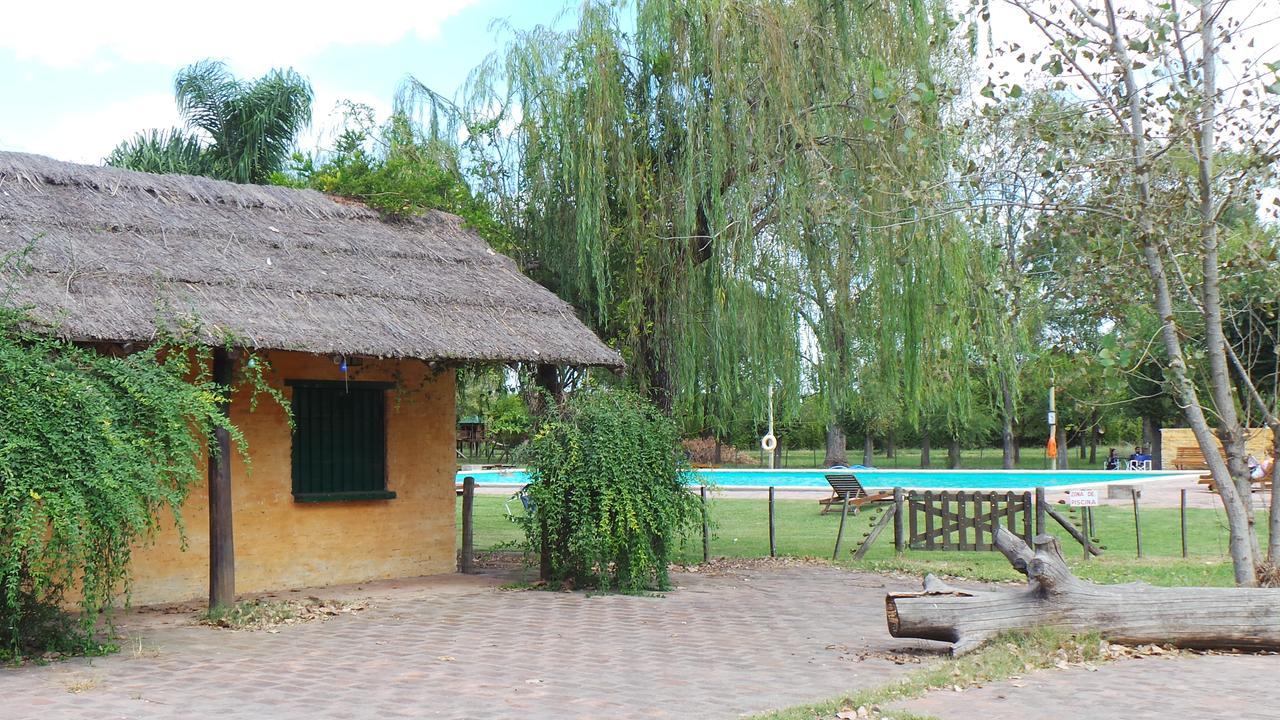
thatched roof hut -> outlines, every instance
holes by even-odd
[[[339,203],[315,191],[240,185],[199,177],[150,174],[66,163],[35,155],[0,152],[0,258],[30,248],[23,273],[8,273],[0,282],[13,284],[11,302],[31,306],[33,313],[69,338],[81,341],[145,341],[155,337],[157,323],[196,321],[210,343],[233,337],[235,344],[259,349],[472,362],[532,361],[554,364],[618,366],[622,360],[578,320],[569,305],[521,274],[512,260],[494,251],[456,216],[436,211],[413,219],[386,219],[368,208]]]

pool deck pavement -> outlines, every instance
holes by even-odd
[[[298,720],[344,718],[730,718],[824,700],[855,690],[881,686],[941,657],[942,643],[891,639],[885,627],[883,597],[887,591],[919,587],[914,577],[876,575],[826,566],[785,563],[710,568],[672,576],[677,589],[661,597],[502,590],[510,575],[444,576],[295,591],[328,599],[367,600],[370,609],[321,622],[279,627],[278,632],[231,631],[193,625],[196,606],[138,609],[120,618],[126,639],[119,655],[0,670],[0,719],[22,720],[203,718]],[[1103,720],[1184,716],[1204,720],[1280,717],[1266,680],[1280,670],[1280,657],[1256,655],[1233,657],[1180,655],[1036,672],[960,692],[944,689],[892,707],[948,720],[1088,717]]]
[[[884,592],[914,586],[915,580],[856,573],[830,567],[779,563],[774,569],[676,573],[677,589],[661,597],[502,590],[503,576],[442,576],[299,592],[331,599],[367,599],[370,609],[323,622],[283,626],[276,633],[222,630],[193,624],[195,607],[144,609],[123,617],[124,651],[111,656],[0,670],[0,719],[63,720],[73,718],[396,718],[729,718],[822,699],[844,690],[886,683],[938,655],[941,643],[892,640],[884,627]]]

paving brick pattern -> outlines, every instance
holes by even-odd
[[[373,600],[370,610],[324,622],[281,627],[278,633],[228,631],[190,625],[189,616],[126,617],[125,629],[131,636],[120,655],[0,671],[0,718],[277,718],[726,718],[821,699],[852,689],[882,684],[914,667],[885,657],[906,649],[928,658],[930,643],[891,640],[885,629],[883,598],[886,590],[910,588],[914,583],[819,566],[674,576],[681,589],[662,597],[502,591],[494,579],[456,576],[361,588]]]
[[[1009,680],[959,692],[938,692],[890,707],[948,720],[967,720],[974,717],[986,720],[1077,720],[1135,720],[1181,718],[1200,720],[1263,720],[1280,718],[1280,701],[1275,696],[1277,674],[1280,670],[1280,656],[1243,655],[1132,659],[1100,666],[1095,672],[1082,668],[1036,672],[1017,680]]]
[[[311,591],[326,598],[371,598],[371,609],[325,622],[281,627],[278,633],[228,631],[191,625],[191,614],[135,613],[122,618],[128,639],[117,656],[0,670],[0,720],[207,718],[287,720],[333,718],[726,718],[824,699],[850,690],[881,685],[936,657],[940,644],[891,639],[884,628],[883,593],[916,588],[917,582],[815,566],[674,575],[680,589],[662,597],[502,591],[499,578],[450,576]],[[937,692],[894,707],[949,720],[1194,718],[1198,720],[1280,718],[1280,704],[1273,698],[1280,656],[1207,656],[1129,660],[1088,669],[1045,671],[961,692]]]

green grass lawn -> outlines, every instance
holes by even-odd
[[[1144,559],[1136,559],[1133,515],[1130,507],[1096,507],[1095,512],[1096,535],[1105,549],[1103,557],[1084,562],[1082,549],[1050,520],[1050,525],[1063,540],[1064,553],[1078,576],[1103,583],[1143,580],[1158,585],[1233,585],[1233,576],[1226,552],[1227,530],[1221,510],[1189,509],[1188,514],[1189,559],[1182,559],[1178,509],[1142,509]],[[893,551],[892,525],[888,526],[863,560],[854,563],[849,556],[882,509],[872,509],[849,518],[840,563],[879,572],[900,571],[921,575],[928,573],[979,580],[1017,580],[1021,578],[997,552],[929,552],[908,550],[899,558]],[[712,522],[711,555],[717,557],[762,557],[768,554],[767,500],[716,497],[708,504]],[[815,500],[777,500],[775,512],[778,555],[831,558],[839,521],[838,512],[822,516]],[[505,516],[506,497],[479,494],[475,499],[475,548],[514,548],[524,539],[519,527]],[[701,537],[689,538],[678,554],[678,561],[692,563],[701,561]],[[1258,528],[1265,528],[1265,514],[1258,515]],[[509,503],[513,512],[521,512],[518,501]],[[462,505],[458,503],[459,529]]]

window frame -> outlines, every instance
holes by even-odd
[[[327,492],[299,492],[299,486],[297,448],[298,434],[296,406],[297,393],[290,393],[290,410],[293,415],[294,425],[291,431],[290,457],[291,494],[295,503],[316,503],[396,499],[396,492],[387,488],[390,469],[388,461],[389,453],[389,436],[387,425],[386,391],[395,389],[396,383],[383,381],[366,381],[285,379],[285,387],[330,390],[380,390],[382,403],[382,444],[383,470],[380,489]]]

